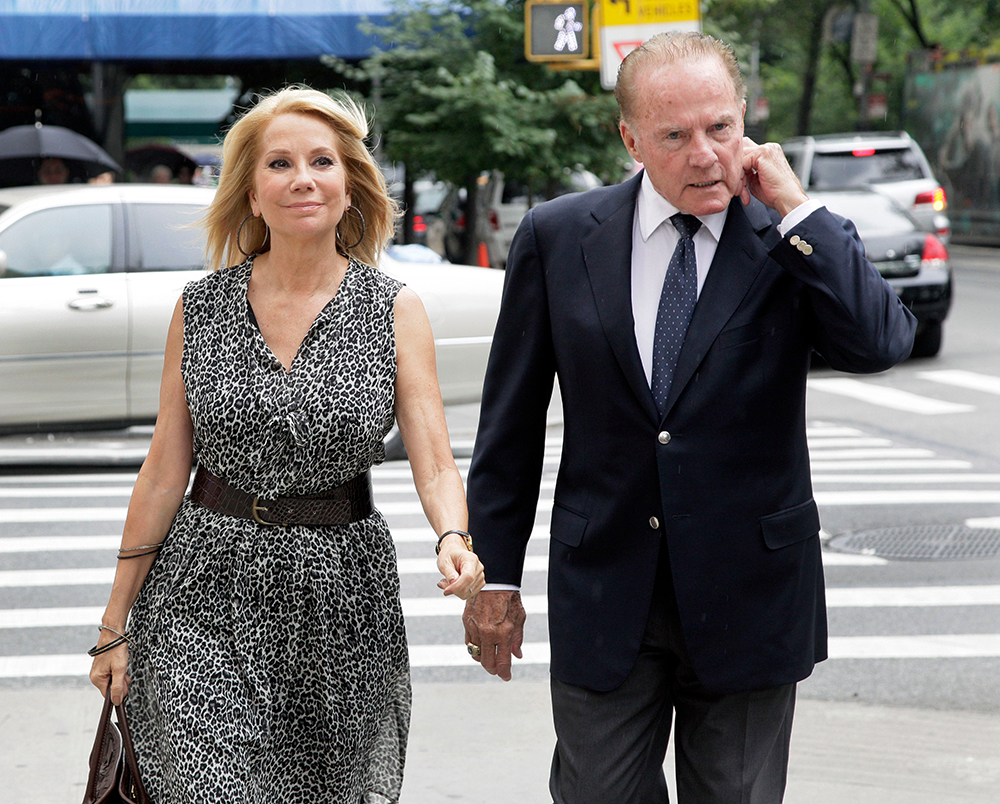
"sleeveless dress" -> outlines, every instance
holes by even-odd
[[[142,776],[154,804],[192,804],[208,800],[233,804],[387,804],[399,800],[410,711],[409,669],[394,545],[380,512],[346,526],[266,526],[203,509],[186,496],[131,612],[130,691],[126,703]],[[392,426],[396,369],[392,305],[401,285],[374,268],[352,259],[337,294],[317,317],[287,372],[265,343],[246,298],[253,258],[189,284],[183,295],[184,335],[182,370],[198,462],[233,486],[262,497],[319,493],[341,484],[384,460],[383,439]]]

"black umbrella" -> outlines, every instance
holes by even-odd
[[[15,126],[0,132],[0,160],[15,160],[57,158],[81,163],[88,174],[94,175],[108,171],[122,172],[121,168],[110,155],[89,139],[67,128],[36,123],[32,125]]]

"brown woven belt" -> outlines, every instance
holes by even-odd
[[[343,525],[366,518],[374,511],[371,472],[366,472],[333,489],[317,494],[295,497],[280,497],[270,500],[261,498],[235,488],[200,465],[196,472],[191,493],[193,501],[204,507],[226,515],[255,521],[263,525]]]

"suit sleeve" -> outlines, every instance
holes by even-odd
[[[771,257],[807,286],[815,320],[814,347],[834,369],[855,373],[872,373],[886,370],[910,355],[917,321],[891,287],[866,258],[864,246],[852,222],[822,208],[810,214],[790,231],[771,251]]]
[[[503,296],[485,379],[478,432],[468,483],[469,522],[478,554],[484,564],[487,583],[520,584],[526,546],[534,524],[543,459],[547,409],[552,395],[555,369],[546,286],[541,256],[537,248],[534,213],[530,212],[524,217],[511,246],[506,272]]]

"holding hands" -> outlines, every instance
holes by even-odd
[[[447,595],[453,595],[465,600],[470,600],[480,591],[485,583],[484,568],[477,556],[472,550],[472,539],[465,531],[448,531],[439,538],[437,549],[437,561],[438,569],[444,577],[436,584]]]

